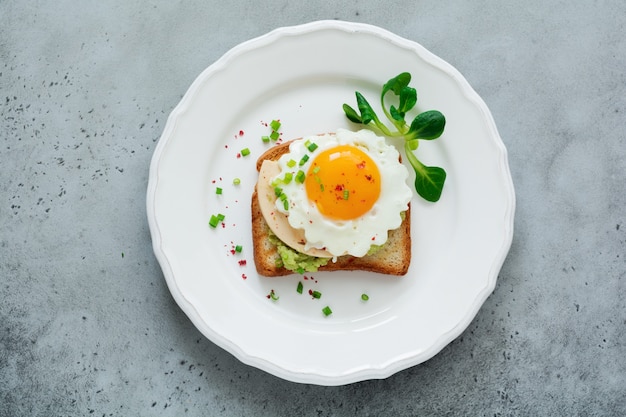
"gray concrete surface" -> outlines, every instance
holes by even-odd
[[[401,416],[450,415],[493,416],[620,416],[626,411],[626,35],[626,4],[622,1],[435,2],[321,1],[298,2],[216,1],[52,1],[26,2],[0,1],[0,416]],[[496,288],[466,332],[430,361],[387,378],[339,387],[319,387],[289,383],[245,365],[203,337],[172,300],[152,251],[145,211],[145,196],[150,159],[167,117],[196,76],[231,47],[277,27],[333,18],[375,24],[418,42],[459,69],[490,107],[506,146],[517,194],[516,234]]]

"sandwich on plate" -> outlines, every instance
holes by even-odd
[[[359,270],[391,275],[405,275],[409,267],[411,258],[410,202],[413,192],[406,183],[409,174],[396,148],[386,143],[385,139],[368,130],[352,131],[341,129],[334,133],[306,137],[274,146],[263,154],[257,161],[258,179],[251,201],[252,231],[255,265],[259,274],[267,277],[318,271]]]

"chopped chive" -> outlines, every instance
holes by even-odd
[[[343,198],[344,200],[348,200],[349,198],[349,190],[344,190],[343,193]]]
[[[279,197],[282,193],[282,188],[278,187],[275,187],[274,190],[276,196]]]
[[[296,161],[292,159],[291,159],[287,162],[287,166],[291,168],[295,167],[296,163]]]
[[[287,200],[287,195],[283,193],[281,193],[278,197],[282,202],[283,200],[283,202]]]
[[[216,188],[216,194],[221,195],[223,190],[221,189],[223,188],[217,187]]]
[[[209,224],[211,227],[216,228],[220,221],[221,221],[219,217],[220,216],[212,215],[210,219]]]
[[[279,295],[278,297],[273,289],[272,289],[269,294],[269,296],[272,300],[277,301],[279,299]]]
[[[309,159],[309,158],[308,154],[305,154],[301,159],[299,162],[299,166],[303,166]]]
[[[311,143],[307,145],[308,150],[311,152],[315,151],[318,147],[319,146],[315,143]]]
[[[312,171],[315,174],[319,173],[319,172],[321,168],[320,166],[315,166]]]
[[[270,137],[267,135],[263,135],[261,138],[264,143],[268,143],[270,141]]]
[[[320,299],[322,295],[321,292],[317,291],[312,291],[311,294],[312,297],[316,299]]]
[[[276,141],[279,137],[279,133],[276,131],[272,131],[271,135],[270,133],[270,138],[272,141]]]
[[[277,120],[272,120],[270,124],[271,129],[275,131],[278,131],[281,126],[281,122]]]
[[[240,178],[234,178],[233,180],[233,184],[235,185],[239,185],[241,182]]]
[[[329,306],[327,306],[323,308],[322,311],[325,316],[328,316],[332,314],[332,311]]]
[[[286,199],[284,200],[283,201],[283,206],[284,210],[289,210],[289,203]]]
[[[367,294],[363,293],[361,296],[361,298],[363,301],[367,301],[369,300],[369,296]]]
[[[219,221],[223,221],[225,219],[225,215],[224,215],[220,213],[218,213],[217,216],[216,216]]]
[[[295,178],[296,182],[300,183],[300,184],[304,183],[305,179],[305,173],[301,170],[300,169],[297,173]]]
[[[293,173],[291,172],[287,172],[284,177],[284,183],[287,184],[288,184],[292,181],[293,177]]]
[[[296,291],[300,294],[304,293],[303,292],[303,285],[301,281],[299,281],[298,284],[297,289]]]
[[[305,270],[303,267],[298,267],[296,271],[296,272],[300,274],[304,274]]]
[[[243,248],[242,247],[241,245],[236,245],[235,248],[235,252],[240,253],[241,253]]]
[[[249,155],[250,153],[250,152],[249,148],[245,148],[243,149],[242,149],[240,153],[241,153],[242,157],[243,155],[244,157]]]

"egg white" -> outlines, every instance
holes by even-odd
[[[381,179],[381,189],[379,197],[370,210],[359,218],[343,221],[330,219],[319,212],[315,203],[309,201],[304,185],[295,181],[280,186],[288,201],[287,211],[282,201],[277,200],[276,209],[288,216],[288,222],[294,229],[303,229],[306,241],[305,249],[313,248],[324,249],[335,257],[347,254],[358,257],[366,255],[372,245],[382,245],[387,241],[388,231],[398,228],[402,222],[401,213],[407,210],[412,194],[412,189],[406,184],[409,173],[405,166],[399,162],[399,154],[396,148],[386,143],[385,139],[368,130],[362,130],[355,132],[339,128],[336,133],[308,137],[294,141],[290,144],[289,151],[278,160],[281,172],[274,180],[284,178],[285,173],[292,172],[294,177],[299,168],[306,173],[315,156],[324,150],[342,145],[355,145],[368,154],[377,165]],[[309,155],[309,160],[302,166],[288,167],[288,160],[300,161],[304,155]],[[307,149],[307,141],[317,144],[318,148],[312,152]]]

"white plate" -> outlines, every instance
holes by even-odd
[[[515,199],[505,149],[486,105],[456,70],[418,44],[373,26],[336,21],[323,21],[279,29],[235,47],[200,74],[170,116],[151,162],[147,201],[147,210],[154,250],[174,299],[205,336],[243,361],[286,380],[324,385],[339,385],[367,379],[382,378],[431,358],[466,328],[492,290],[512,240]],[[269,146],[259,139],[270,131],[263,123],[280,118],[285,140],[345,128],[358,129],[347,121],[342,110],[343,102],[354,103],[354,91],[359,90],[375,104],[383,82],[403,71],[411,72],[418,95],[418,110],[439,109],[448,118],[444,135],[434,142],[423,141],[416,154],[424,163],[445,167],[449,175],[441,200],[433,205],[415,197],[412,202],[413,259],[407,276],[399,277],[350,272],[307,274],[307,281],[296,275],[280,278],[258,277],[253,264],[250,225],[250,197],[256,180],[255,159]],[[225,213],[225,226],[214,229],[207,226],[211,214]],[[313,299],[305,293],[310,289],[321,291],[322,299]],[[252,155],[237,158],[238,151],[249,147]],[[266,298],[272,288],[280,298],[276,302]],[[244,251],[233,255],[229,250],[239,243]],[[304,282],[304,295],[296,293],[298,280]],[[325,318],[321,308],[331,306],[333,314]],[[360,299],[363,292],[371,297],[366,303]],[[242,179],[239,186],[231,184],[234,177]],[[222,196],[214,193],[217,186],[223,189]]]

